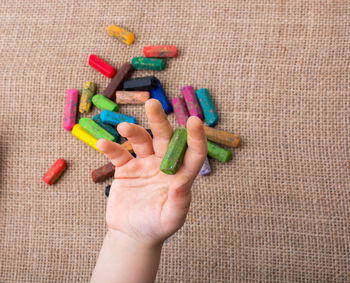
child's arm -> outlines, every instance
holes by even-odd
[[[153,135],[153,142],[148,132],[141,127],[133,124],[123,123],[118,126],[119,133],[130,141],[138,158],[133,158],[131,154],[118,144],[105,140],[99,140],[97,146],[112,162],[116,166],[115,179],[112,184],[107,205],[106,218],[108,229],[92,278],[91,282],[153,282],[156,276],[163,241],[178,230],[184,223],[190,204],[191,197],[190,188],[204,161],[207,153],[206,139],[201,120],[196,117],[190,117],[187,122],[188,146],[183,163],[176,175],[166,175],[159,170],[159,166],[166,151],[173,132],[160,103],[156,100],[151,99],[146,102],[146,112]]]
[[[95,269],[91,282],[153,282],[156,276],[158,266],[161,252],[162,244],[151,246],[145,245],[117,231],[108,231],[105,238]]]

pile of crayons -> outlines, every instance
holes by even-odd
[[[119,135],[116,127],[119,123],[126,122],[136,124],[136,119],[131,116],[117,112],[120,104],[144,104],[150,97],[159,100],[166,114],[174,113],[179,127],[175,130],[159,169],[166,174],[175,174],[181,165],[187,146],[187,140],[186,121],[191,116],[196,116],[205,121],[204,129],[208,140],[208,156],[226,163],[232,156],[231,151],[217,145],[217,143],[234,148],[240,146],[240,138],[233,134],[213,128],[218,124],[219,117],[209,93],[209,89],[203,88],[196,91],[191,85],[181,88],[182,97],[174,97],[170,103],[160,81],[154,76],[141,77],[130,79],[130,75],[137,69],[161,71],[166,67],[166,58],[178,57],[177,47],[172,45],[164,45],[162,46],[147,46],[143,48],[144,57],[133,57],[131,63],[126,62],[117,70],[98,56],[93,54],[89,56],[89,65],[107,77],[112,79],[108,85],[101,94],[96,94],[96,83],[89,81],[85,82],[79,102],[79,90],[70,88],[67,92],[63,127],[77,138],[99,151],[96,146],[97,140],[102,138],[118,143]],[[58,159],[43,177],[44,182],[51,185],[56,181],[67,167],[65,159]],[[107,28],[108,35],[116,38],[128,45],[134,43],[134,35],[125,29],[112,25]],[[113,176],[115,168],[111,162],[91,172],[93,182],[101,182]],[[92,104],[101,110],[100,114],[95,115],[92,119],[88,117],[80,118],[76,124],[77,109],[84,114],[91,112]],[[206,175],[212,172],[207,158],[199,174]],[[121,144],[128,152],[133,153],[132,145],[127,141]],[[105,192],[108,196],[110,185]],[[152,132],[148,131],[152,137]]]

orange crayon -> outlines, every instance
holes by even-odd
[[[220,130],[211,127],[205,126],[203,126],[204,128],[207,139],[213,142],[217,143],[236,148],[240,145],[240,137],[234,134]]]

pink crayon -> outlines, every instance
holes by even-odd
[[[194,90],[192,86],[186,86],[181,89],[181,91],[183,96],[185,100],[185,102],[187,106],[188,111],[191,117],[192,116],[196,116],[203,120],[204,118],[201,108],[199,104]]]
[[[182,127],[180,126],[186,127],[186,123],[188,118],[189,118],[189,115],[186,104],[185,103],[183,98],[179,97],[175,97],[172,99],[172,103],[174,111],[175,117],[179,126]]]
[[[79,93],[78,95],[78,90],[74,89],[70,89],[66,91],[66,95],[67,93],[65,106],[64,121],[63,126],[65,130],[70,131],[71,131],[76,122],[76,115],[77,111],[78,99]]]

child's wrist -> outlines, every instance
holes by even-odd
[[[109,229],[106,236],[107,238],[108,236],[109,240],[116,244],[120,245],[121,244],[125,246],[128,246],[133,249],[142,250],[158,250],[160,251],[163,245],[163,241],[159,242],[154,241],[154,242],[145,241],[136,239],[130,236],[125,233],[115,230]]]

